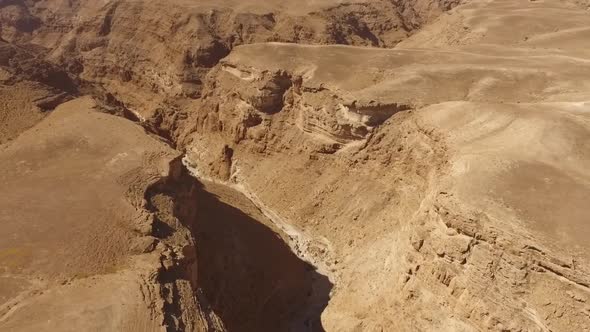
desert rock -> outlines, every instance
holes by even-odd
[[[410,1],[188,1],[0,1],[0,210],[0,330],[210,331],[590,331],[590,211],[586,205],[590,194],[590,50],[588,3],[570,0]]]

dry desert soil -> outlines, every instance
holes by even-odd
[[[0,0],[0,331],[437,331],[590,332],[590,1],[581,0]]]

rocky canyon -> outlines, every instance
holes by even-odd
[[[590,2],[581,0],[167,0],[0,0],[0,331],[571,331],[590,332]]]

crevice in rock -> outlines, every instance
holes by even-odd
[[[101,36],[107,36],[111,31],[112,27],[112,23],[115,12],[117,9],[119,5],[119,3],[115,2],[107,11],[105,15],[102,23],[99,30],[98,35]]]

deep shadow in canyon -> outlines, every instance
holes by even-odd
[[[324,331],[320,319],[321,314],[327,305],[332,284],[327,277],[317,272],[313,266],[297,257],[279,235],[272,228],[271,224],[249,199],[242,194],[226,186],[217,184],[203,184],[190,175],[182,165],[175,165],[169,177],[153,185],[146,193],[148,204],[155,216],[154,235],[166,241],[167,237],[180,227],[189,228],[196,247],[196,270],[185,261],[186,269],[175,269],[167,272],[166,279],[180,278],[190,280],[193,285],[193,290],[220,318],[228,331]],[[194,253],[188,253],[187,257],[194,257]]]

